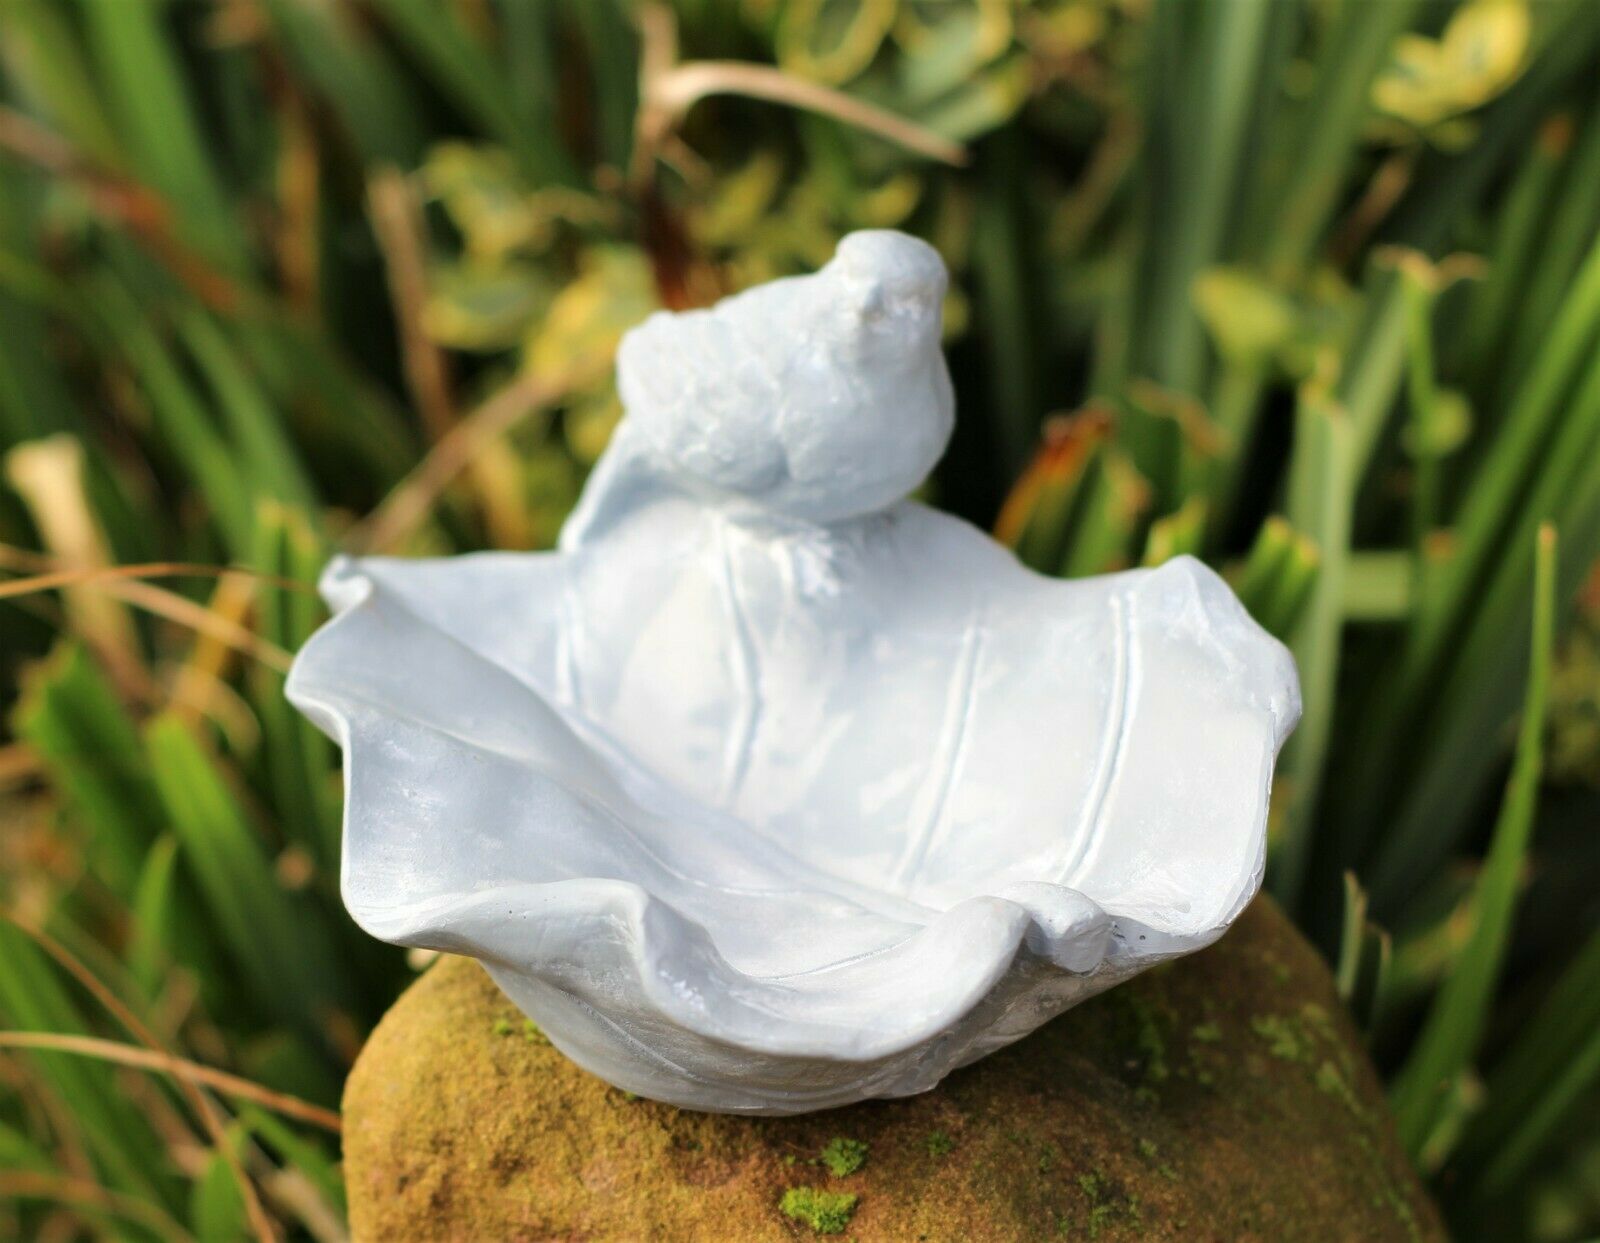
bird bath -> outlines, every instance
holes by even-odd
[[[624,1090],[693,1109],[781,1115],[918,1092],[1145,967],[1215,941],[1260,886],[1273,762],[1300,709],[1293,660],[1196,560],[1070,582],[1037,576],[977,528],[906,499],[944,452],[954,405],[939,343],[945,269],[929,246],[894,232],[851,234],[821,272],[759,287],[704,311],[654,315],[622,341],[617,368],[626,415],[552,554],[482,554],[439,560],[339,559],[322,581],[335,617],[298,655],[288,693],[346,752],[344,900],[359,924],[384,940],[473,956],[570,1059]]]

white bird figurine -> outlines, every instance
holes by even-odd
[[[833,260],[816,274],[778,280],[726,299],[707,310],[655,314],[625,336],[617,355],[618,385],[626,413],[596,479],[563,532],[563,549],[575,548],[616,516],[611,506],[640,499],[633,489],[646,481],[700,489],[710,501],[741,497],[774,514],[815,523],[832,522],[888,506],[917,488],[942,455],[954,423],[953,390],[940,347],[942,305],[947,283],[945,267],[932,246],[896,231],[854,232],[842,241]]]

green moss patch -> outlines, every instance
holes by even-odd
[[[855,1214],[858,1198],[855,1194],[830,1191],[807,1186],[792,1187],[784,1192],[779,1207],[784,1215],[807,1225],[817,1234],[838,1234],[844,1231]]]
[[[865,1165],[869,1150],[869,1145],[860,1140],[836,1136],[825,1145],[820,1154],[821,1163],[835,1176],[844,1177],[855,1173]]]

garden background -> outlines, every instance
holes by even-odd
[[[1600,1231],[1600,2],[1581,0],[746,0],[0,0],[0,931],[0,1238],[343,1238],[335,1112],[342,1078],[365,1033],[422,964],[359,933],[338,902],[338,755],[281,697],[288,658],[324,614],[308,586],[336,548],[414,555],[549,545],[620,412],[608,369],[619,333],[658,306],[681,307],[824,262],[847,230],[896,226],[932,241],[954,273],[945,320],[960,422],[928,498],[991,529],[1040,571],[1071,576],[1201,554],[1297,654],[1307,706],[1275,788],[1268,885],[1326,954],[1388,1080],[1400,1133],[1463,1238],[1577,1240]]]

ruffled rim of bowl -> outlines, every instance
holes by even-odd
[[[350,793],[374,743],[356,725],[358,701],[338,691],[335,670],[345,643],[367,643],[373,622],[390,610],[403,612],[415,635],[434,636],[485,665],[529,696],[537,693],[514,674],[418,617],[353,560],[329,566],[323,589],[336,614],[300,651],[286,687],[289,699],[340,744],[345,754],[345,843],[340,882],[348,909],[361,927],[385,942],[463,953],[577,993],[604,944],[615,949],[605,966],[628,965],[636,989],[637,1007],[707,1041],[768,1055],[867,1063],[902,1053],[945,1031],[978,1006],[1024,953],[1077,975],[1129,974],[1151,963],[1201,948],[1220,936],[1254,896],[1262,879],[1265,855],[1264,815],[1224,919],[1177,935],[1110,913],[1075,889],[1042,881],[960,901],[910,935],[873,952],[794,975],[772,977],[742,972],[722,956],[704,926],[633,881],[589,877],[504,884],[423,902],[377,905],[358,896],[352,882],[364,863],[350,848],[353,824],[368,812]],[[542,925],[543,957],[518,953],[508,942],[532,920]],[[859,999],[824,1021],[825,1000]],[[1294,722],[1276,727],[1278,744]]]

